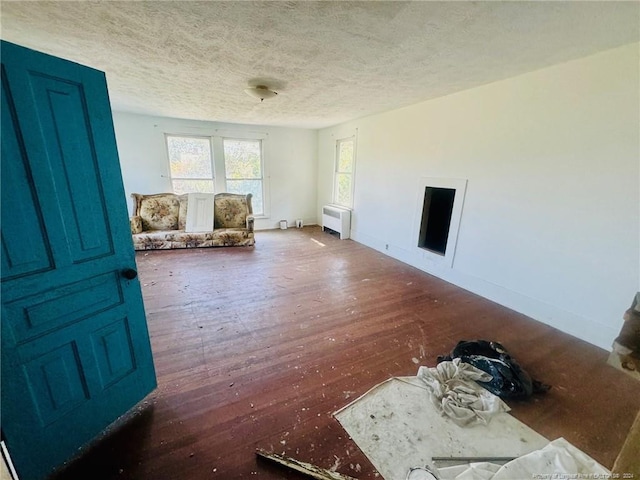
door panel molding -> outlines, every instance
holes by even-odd
[[[84,93],[81,85],[42,75],[31,72],[29,76],[31,89],[35,101],[38,106],[36,111],[44,144],[47,154],[46,162],[41,162],[42,173],[52,177],[57,194],[59,212],[67,236],[70,259],[74,264],[114,253],[108,223],[105,216],[106,208],[91,132],[87,124],[89,120]]]
[[[1,271],[3,281],[22,276],[43,272],[54,268],[48,239],[42,227],[43,223],[37,204],[35,190],[32,185],[32,178],[18,121],[5,75],[2,75],[2,145],[1,158],[14,160],[1,162],[1,177],[12,179],[12,181],[3,183],[1,192],[2,212],[2,228],[1,237],[2,259]],[[36,223],[30,222],[25,224],[22,220],[26,218],[37,219]],[[19,188],[27,184],[30,188]]]
[[[109,309],[124,304],[124,299],[119,277],[117,273],[112,272],[70,284],[63,285],[56,289],[42,292],[10,302],[5,303],[6,312],[13,319],[9,326],[12,330],[17,344],[22,344],[50,332],[55,329],[66,326]]]

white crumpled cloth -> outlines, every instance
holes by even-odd
[[[593,459],[561,437],[551,442],[543,448],[517,458],[503,465],[482,462],[438,469],[438,477],[442,480],[512,480],[516,479],[591,478],[610,478],[612,473]]]
[[[446,416],[452,419],[456,424],[463,426],[481,423],[486,425],[495,414],[511,410],[500,398],[482,387],[475,382],[477,380],[486,382],[491,380],[492,376],[481,370],[456,358],[451,361],[440,362],[436,367],[429,367],[421,366],[416,376],[425,383],[430,393],[430,397],[435,406]]]

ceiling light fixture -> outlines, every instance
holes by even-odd
[[[273,98],[279,94],[271,89],[264,85],[254,85],[256,86],[249,87],[244,90],[247,94],[253,97],[260,99],[261,103],[265,99]]]

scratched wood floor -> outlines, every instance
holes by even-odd
[[[483,338],[502,342],[531,375],[554,386],[548,394],[526,402],[510,402],[513,415],[550,439],[562,436],[610,468],[640,407],[640,383],[605,364],[607,352],[442,281],[347,239],[342,241],[312,226],[299,230],[257,232],[256,248],[228,248],[141,252],[137,256],[159,386],[138,408],[130,421],[107,436],[78,461],[63,470],[58,479],[297,479],[307,478],[255,459],[256,447],[278,452],[362,479],[380,478],[331,414],[388,377],[415,374],[419,364],[433,366],[437,355],[447,353],[461,339]]]

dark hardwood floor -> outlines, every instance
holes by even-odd
[[[224,248],[139,252],[137,256],[158,380],[158,389],[137,407],[133,416],[60,474],[58,479],[296,479],[304,477],[256,459],[255,448],[269,449],[327,468],[339,463],[338,471],[364,480],[380,477],[331,414],[388,377],[416,374],[419,364],[433,366],[437,355],[448,353],[458,340],[480,338],[500,341],[532,376],[552,385],[550,393],[525,402],[509,402],[513,415],[551,440],[562,436],[611,469],[640,405],[640,383],[606,364],[607,352],[417,270],[352,241],[337,239],[314,226],[298,230],[256,232],[256,248]]]

